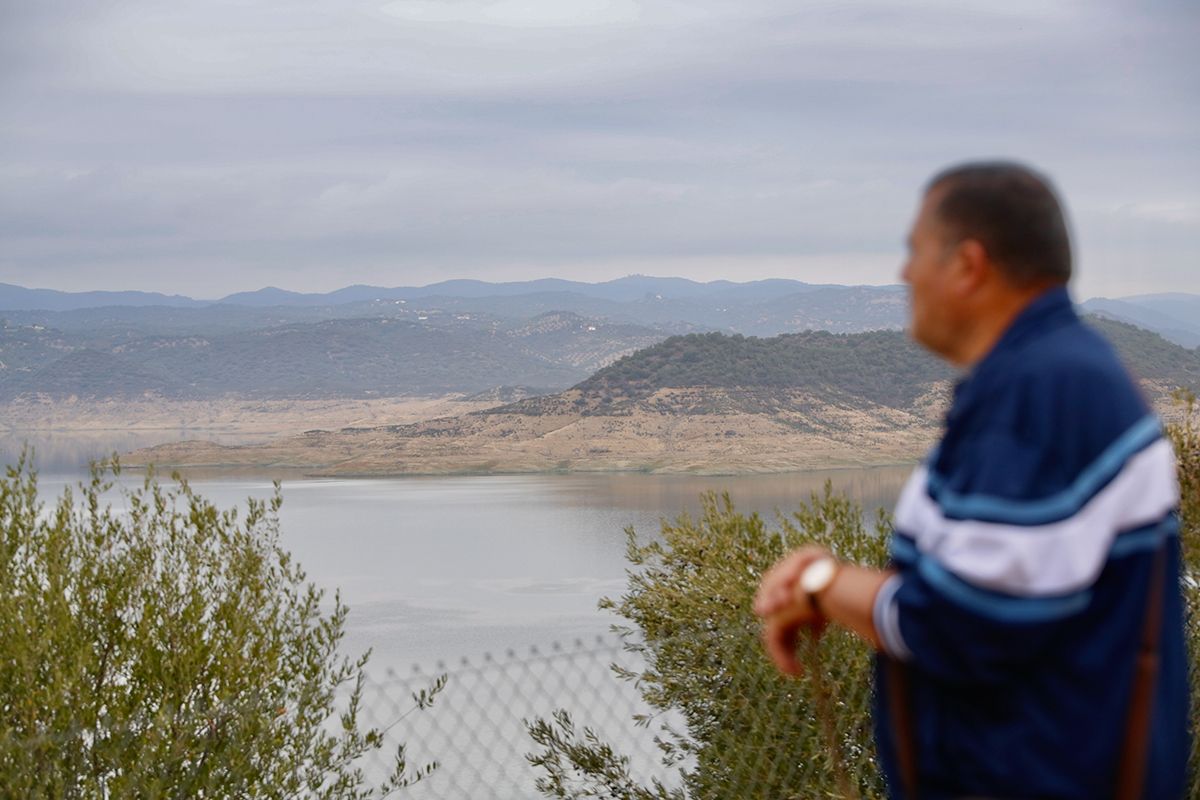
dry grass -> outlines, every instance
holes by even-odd
[[[556,412],[537,415],[514,413],[465,414],[413,423],[316,431],[283,437],[256,446],[230,446],[198,441],[177,443],[136,451],[126,463],[166,466],[227,466],[301,469],[321,475],[375,475],[509,472],[638,470],[653,472],[732,473],[780,472],[804,469],[903,463],[918,459],[932,443],[938,430],[925,418],[883,407],[862,409],[808,399],[801,410],[793,403],[770,414],[721,409],[721,398],[678,389],[662,391],[619,416],[567,413],[570,403],[557,404]],[[702,400],[714,413],[671,414],[667,407]]]

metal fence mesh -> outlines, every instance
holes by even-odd
[[[363,679],[359,725],[380,732],[382,745],[354,763],[372,786],[381,784],[393,768],[396,749],[403,745],[410,768],[437,764],[430,773],[393,795],[420,800],[513,800],[544,797],[705,800],[723,798],[873,798],[881,794],[866,729],[871,689],[855,657],[845,659],[847,638],[835,634],[805,656],[813,668],[799,680],[782,677],[765,659],[754,637],[714,632],[711,637],[659,643],[652,653],[637,641],[607,636],[407,669],[378,669]],[[192,784],[185,796],[256,797],[262,792],[289,798],[325,797],[324,789],[271,792],[271,777],[255,773],[255,764],[230,755],[211,783]],[[142,737],[156,732],[142,723],[136,730],[98,729],[47,730],[34,740],[16,741],[0,734],[0,760],[51,753],[59,747]],[[709,689],[681,703],[667,702],[662,670],[670,671],[675,647],[685,645],[711,656],[702,676]],[[268,713],[278,725],[290,725],[288,710],[249,696],[183,725],[208,730],[217,737],[241,715]],[[132,783],[138,797],[176,797],[188,764],[140,764]],[[47,796],[106,798],[125,795],[132,776],[122,766],[81,783],[69,778]],[[648,687],[659,708],[653,708],[643,695]],[[351,686],[343,686],[342,701],[350,700]],[[336,716],[325,723],[333,729],[341,722]],[[220,786],[240,786],[232,796]]]
[[[536,748],[527,727],[535,719],[550,719],[558,709],[567,709],[601,737],[620,746],[629,757],[631,773],[648,784],[653,777],[670,785],[677,783],[673,770],[665,768],[651,728],[634,724],[635,717],[653,713],[630,683],[616,678],[612,667],[638,672],[644,667],[640,656],[627,650],[613,637],[598,637],[570,642],[438,663],[431,668],[415,666],[403,674],[389,668],[368,679],[363,722],[386,732],[385,745],[364,769],[382,775],[387,768],[386,755],[404,742],[412,764],[438,763],[433,774],[406,790],[407,798],[449,800],[485,798],[508,800],[541,796],[534,786],[540,772],[527,758]],[[431,685],[440,674],[446,676],[445,686],[426,710],[413,714],[414,695]]]
[[[415,668],[405,676],[389,671],[369,683],[367,724],[387,730],[391,743],[405,742],[414,763],[438,762],[436,771],[406,792],[414,798],[506,800],[537,797],[684,798],[871,798],[883,795],[868,731],[871,688],[864,671],[865,649],[838,633],[805,654],[812,668],[798,680],[781,676],[764,658],[754,635],[714,636],[687,644],[710,652],[712,692],[682,706],[665,702],[659,669],[670,669],[671,648],[656,647],[649,659],[617,638],[608,637],[435,665],[433,672]],[[414,695],[440,675],[446,675],[445,686],[427,711],[409,715]],[[661,708],[653,709],[642,695],[649,682]],[[531,735],[531,725],[540,721],[541,736]],[[382,772],[386,765],[382,757],[372,766]]]

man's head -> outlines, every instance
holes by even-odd
[[[901,276],[911,288],[912,336],[920,343],[953,362],[967,366],[982,357],[1020,310],[1049,287],[1064,285],[1071,276],[1071,246],[1062,209],[1048,181],[1029,168],[1014,163],[996,162],[958,165],[936,175],[927,186],[920,210],[909,237],[909,257]]]

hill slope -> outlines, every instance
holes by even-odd
[[[562,393],[525,399],[479,412],[403,425],[309,432],[260,447],[226,447],[196,441],[137,452],[132,462],[168,465],[240,465],[261,468],[288,466],[323,475],[572,470],[634,470],[712,472],[750,472],[893,463],[916,460],[936,439],[954,373],[896,331],[859,334],[806,333],[763,339],[709,334],[674,337],[621,359]],[[1162,404],[1176,385],[1200,390],[1200,351],[1188,351],[1152,333],[1109,320],[1092,321],[1111,340],[1154,399]],[[547,319],[550,328],[563,321]]]
[[[0,400],[26,396],[108,399],[156,393],[168,398],[189,400],[228,397],[279,399],[385,397],[479,392],[508,384],[556,389],[567,387],[618,357],[665,338],[659,331],[630,325],[614,325],[569,314],[553,314],[514,324],[465,314],[422,316],[337,319],[210,335],[98,337],[28,325],[0,327]]]
[[[1185,295],[1149,296],[1150,300],[1131,298],[1123,300],[1113,300],[1102,298],[1094,298],[1081,305],[1084,310],[1100,318],[1110,319],[1129,324],[1157,333],[1167,340],[1188,348],[1200,347],[1200,297]]]
[[[904,462],[920,455],[934,439],[951,372],[896,331],[864,334],[807,333],[764,339],[708,334],[675,337],[627,356],[563,393],[525,399],[485,411],[406,425],[310,432],[262,447],[244,448],[199,444],[170,445],[137,453],[133,461],[178,465],[219,464],[299,466],[320,474],[393,474],[404,473],[621,469],[625,470],[749,472]]]
[[[912,343],[903,332],[883,331],[855,334],[833,334],[822,330],[765,338],[701,334],[673,337],[653,347],[620,359],[575,387],[582,392],[616,394],[630,398],[643,397],[663,387],[742,387],[797,388],[857,397],[869,402],[900,408],[908,405],[934,382],[951,378],[951,370]]]
[[[1175,388],[1182,388],[1200,392],[1200,348],[1189,349],[1166,340],[1157,333],[1132,325],[1100,317],[1090,316],[1085,319],[1112,343],[1129,371],[1143,383],[1152,401],[1161,400]]]

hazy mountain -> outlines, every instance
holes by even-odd
[[[771,292],[760,286],[746,284],[684,297],[654,294],[621,301],[568,292],[557,292],[469,297],[432,296],[406,301],[414,308],[460,312],[487,313],[505,317],[520,318],[560,311],[635,325],[650,326],[674,333],[712,330],[762,336],[813,329],[847,332],[902,328],[907,316],[906,294],[901,287],[808,287],[804,291],[783,293],[784,286],[775,286]]]
[[[109,398],[156,392],[173,398],[198,399],[227,396],[269,398],[310,398],[430,395],[477,392],[505,385],[545,387],[553,391],[570,385],[618,357],[665,338],[665,333],[560,313],[519,323],[463,314],[431,314],[405,318],[362,318],[331,320],[212,335],[126,337],[103,346],[95,337],[36,326],[5,326],[0,332],[0,399],[32,394]],[[121,375],[131,376],[127,386],[121,385]]]
[[[78,338],[66,335],[60,331],[40,325],[18,325],[2,322],[0,326],[0,392],[6,382],[10,382],[15,374],[30,372],[62,357],[71,352],[86,348]]]
[[[322,306],[404,299],[421,299],[436,296],[463,298],[476,298],[484,296],[504,296],[569,290],[574,287],[591,285],[556,279],[544,279],[515,283],[493,283],[471,280],[457,280],[440,282],[423,287],[383,287],[364,285],[349,286],[329,293],[300,293],[269,287],[255,291],[238,293],[219,299],[217,303],[263,307],[282,305],[301,306]]]
[[[263,307],[297,305],[330,305],[328,294],[309,294],[285,290],[275,287],[265,287],[258,290],[231,294],[215,302],[224,304]]]
[[[634,277],[598,284],[548,280],[494,285],[476,281],[450,281],[417,290],[354,286],[328,294],[306,295],[274,289],[234,296],[220,303],[191,307],[109,306],[61,311],[16,309],[0,312],[10,322],[89,334],[99,346],[151,335],[211,335],[332,319],[391,317],[415,319],[443,314],[487,315],[505,321],[523,320],[549,313],[568,312],[613,323],[653,327],[670,334],[710,330],[766,336],[809,329],[824,329],[845,332],[902,327],[906,313],[903,289],[899,287],[820,287],[787,280],[700,283],[679,279]]]
[[[348,317],[381,316],[379,311],[359,305],[324,307],[279,306],[263,308],[230,305],[210,306],[197,307],[137,306],[109,306],[59,311],[29,310],[14,310],[0,311],[0,317],[12,325],[49,327],[68,335],[82,336],[98,347],[148,336],[212,335]],[[388,308],[385,315],[394,313]]]
[[[332,306],[388,300],[468,299],[496,298],[526,295],[567,294],[620,303],[650,298],[686,299],[724,297],[744,301],[769,299],[822,287],[791,280],[772,279],[739,283],[728,281],[698,282],[682,278],[629,276],[607,282],[593,283],[556,279],[495,283],[473,280],[451,280],[420,287],[383,287],[356,285],[325,293],[304,293],[269,287],[254,291],[236,293],[214,301],[200,301],[185,297],[139,292],[95,292],[73,293],[50,290],[38,290],[0,284],[0,309],[57,311],[104,306],[137,306],[160,305],[176,307],[192,307],[221,304],[262,308],[281,306]]]
[[[381,287],[357,285],[322,294],[303,294],[269,287],[253,292],[244,292],[228,296],[216,302],[266,307],[276,305],[336,305],[341,303],[396,299],[458,298],[473,299],[567,293],[595,299],[625,302],[656,296],[678,298],[692,298],[724,295],[741,299],[760,299],[816,288],[803,282],[781,279],[773,279],[740,283],[717,281],[703,283],[681,278],[664,278],[636,275],[599,283],[589,283],[551,278],[526,281],[493,283],[475,280],[449,280],[421,287]]]
[[[781,333],[820,330],[842,333],[860,332],[872,330],[899,330],[907,324],[908,316],[907,291],[899,286],[878,287],[825,287],[802,293],[797,293],[727,312],[730,319],[729,328],[748,335],[776,335]]]
[[[550,362],[567,364],[591,373],[618,358],[654,344],[667,337],[662,332],[631,324],[614,324],[563,312],[553,312],[502,328],[504,335],[510,338],[525,353],[539,356]]]
[[[71,352],[48,363],[25,370],[0,370],[0,401],[23,395],[39,395],[59,398],[76,396],[92,398],[123,399],[146,396],[174,396],[179,394],[179,388],[169,378],[146,369],[131,361],[106,353],[85,349]]]
[[[116,305],[123,306],[152,306],[194,307],[204,304],[185,296],[133,291],[93,291],[76,293],[45,289],[30,289],[10,284],[0,283],[0,309],[58,311]]]
[[[548,313],[569,312],[585,316],[623,322],[641,321],[636,324],[652,324],[652,321],[627,312],[625,305],[615,301],[568,292],[537,292],[528,294],[508,295],[489,295],[473,297],[434,295],[407,300],[389,301],[395,303],[406,303],[407,307],[423,313],[438,311],[457,313],[487,314],[513,319],[526,319]]]
[[[1135,325],[1157,333],[1168,340],[1185,347],[1192,348],[1200,346],[1200,296],[1181,294],[1166,295],[1149,295],[1120,299],[1094,298],[1082,304],[1083,309],[1096,315]]]
[[[1117,321],[1093,316],[1087,318],[1088,323],[1098,329],[1114,346],[1130,372],[1142,380],[1152,382],[1164,390],[1170,390],[1178,387],[1200,392],[1200,349],[1186,349],[1149,330]]]
[[[1200,326],[1200,295],[1183,293],[1162,293],[1156,294],[1139,295],[1122,298],[1125,302],[1187,322],[1194,326]]]
[[[235,295],[204,306],[186,298],[172,299],[193,305],[112,305],[90,308],[72,307],[89,299],[111,301],[132,297],[140,303],[164,296],[134,293],[48,293],[64,310],[11,310],[0,312],[10,327],[40,327],[58,331],[57,355],[84,348],[105,352],[156,337],[194,337],[216,339],[293,326],[345,320],[391,319],[439,329],[504,331],[512,337],[524,326],[543,330],[553,319],[569,328],[602,322],[604,335],[585,337],[568,346],[559,334],[525,337],[526,355],[575,370],[592,370],[613,358],[671,335],[710,331],[766,337],[809,330],[823,330],[839,333],[902,329],[908,317],[906,290],[900,286],[817,286],[786,280],[697,282],[684,279],[633,276],[596,284],[556,279],[503,283],[457,280],[418,287],[351,286],[327,294],[306,294],[271,288]],[[1097,298],[1082,304],[1085,311],[1146,328],[1184,347],[1200,347],[1200,295],[1168,294],[1115,299]],[[10,349],[23,348],[6,356],[0,346],[0,360],[19,366],[35,356],[40,346],[27,336],[23,345],[11,331],[5,334]],[[49,295],[21,288],[13,302],[36,301]],[[472,384],[463,391],[489,388]],[[530,385],[544,385],[533,374]],[[343,382],[336,391],[348,391]]]

